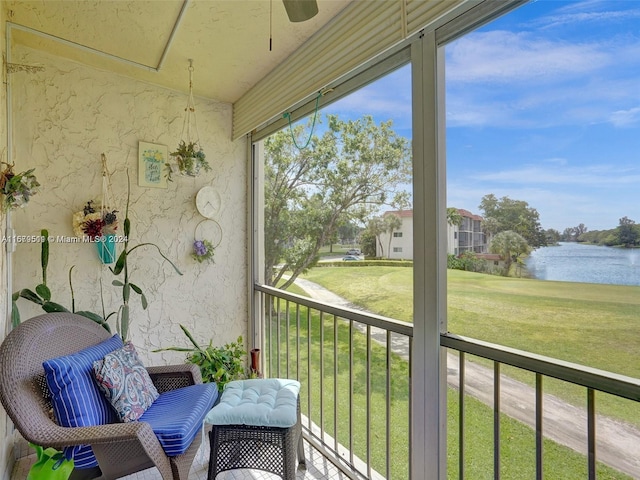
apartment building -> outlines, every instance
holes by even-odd
[[[469,251],[480,254],[489,253],[489,236],[482,231],[482,217],[464,209],[457,209],[462,219],[460,225],[447,224],[447,253],[457,255]],[[413,210],[402,210],[400,211],[387,211],[382,216],[395,215],[401,219],[402,226],[392,231],[385,232],[379,236],[376,248],[376,256],[394,259],[413,259]]]

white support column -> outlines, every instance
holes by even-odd
[[[443,60],[439,58],[434,32],[429,32],[412,44],[413,162],[414,210],[414,338],[412,360],[412,444],[411,478],[425,480],[445,480],[446,474],[446,356],[440,349],[440,332],[446,329],[446,210],[444,144],[444,111]]]
[[[249,237],[248,247],[249,267],[249,297],[250,301],[248,333],[248,344],[250,348],[260,348],[264,353],[264,341],[262,329],[262,314],[264,310],[261,306],[260,295],[253,290],[254,282],[264,283],[264,162],[263,141],[253,142],[249,134],[248,139],[248,160],[250,209],[248,213]],[[260,361],[264,360],[263,354]]]

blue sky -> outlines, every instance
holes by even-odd
[[[640,223],[640,1],[613,0],[560,1],[541,0],[528,4],[446,46],[447,204],[479,213],[478,206],[483,195],[490,193],[525,201],[538,210],[543,228],[563,229],[583,223],[591,230],[615,228],[620,217],[626,216]],[[410,67],[406,66],[323,110],[348,119],[371,113],[377,121],[392,119],[397,133],[411,137]]]

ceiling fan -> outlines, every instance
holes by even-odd
[[[310,19],[318,13],[318,6],[316,0],[283,0],[284,6],[290,21],[293,22],[302,22]]]

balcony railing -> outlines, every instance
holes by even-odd
[[[640,429],[614,420],[614,434],[626,440],[620,445],[598,438],[595,392],[610,394],[627,400],[640,401],[640,380],[580,365],[472,339],[444,333],[441,337],[441,345],[458,353],[458,373],[456,381],[458,389],[458,478],[465,479],[465,400],[468,396],[466,389],[467,354],[490,360],[493,373],[492,392],[493,414],[493,465],[494,479],[500,479],[501,463],[501,426],[502,400],[505,395],[501,390],[501,384],[510,378],[500,374],[503,366],[512,366],[535,374],[535,383],[531,402],[526,395],[519,395],[517,409],[525,412],[530,402],[533,420],[525,415],[520,420],[535,429],[535,479],[542,479],[544,471],[544,456],[543,439],[545,435],[545,421],[556,423],[563,434],[571,430],[579,445],[583,443],[586,456],[586,470],[589,480],[596,480],[597,459],[614,468],[634,478],[640,478],[640,465],[637,461],[640,450]],[[558,379],[564,383],[583,387],[586,404],[586,415],[582,415],[579,409],[569,405],[569,418],[558,418],[558,411],[546,417],[544,404],[549,404],[548,410],[559,410],[566,402],[560,402],[560,407],[550,401],[555,397],[545,395],[543,385],[546,379]],[[521,391],[527,389],[527,385],[519,384],[515,387]],[[602,458],[597,454],[599,445],[603,450]],[[582,429],[578,425],[581,421],[585,422]]]
[[[266,350],[265,364],[266,376],[296,378],[302,383],[301,410],[305,417],[303,424],[305,439],[334,463],[351,479],[369,478],[405,479],[410,478],[410,364],[413,328],[410,324],[350,309],[340,308],[266,286],[256,286],[262,297],[263,324]]]
[[[301,401],[305,439],[331,461],[347,476],[354,479],[411,479],[409,468],[411,457],[411,382],[410,377],[413,328],[410,324],[352,309],[342,308],[263,285],[255,285],[262,304],[266,376],[296,378],[302,383]],[[547,377],[584,388],[587,408],[584,424],[588,478],[595,480],[598,438],[595,399],[595,392],[602,392],[640,402],[640,380],[467,338],[443,333],[440,344],[458,356],[448,364],[450,372],[457,369],[457,378],[449,385],[458,389],[457,478],[467,478],[465,470],[465,401],[469,397],[467,372],[472,364],[466,355],[488,359],[493,375],[491,401],[493,408],[493,477],[499,480],[501,468],[501,398],[502,366],[523,369],[535,373],[532,427],[535,431],[535,476],[543,479],[545,426],[543,378]],[[639,458],[640,436],[635,436],[627,453],[610,449],[601,460],[637,479],[640,469],[634,459]],[[632,426],[627,434],[633,438],[637,433]]]

